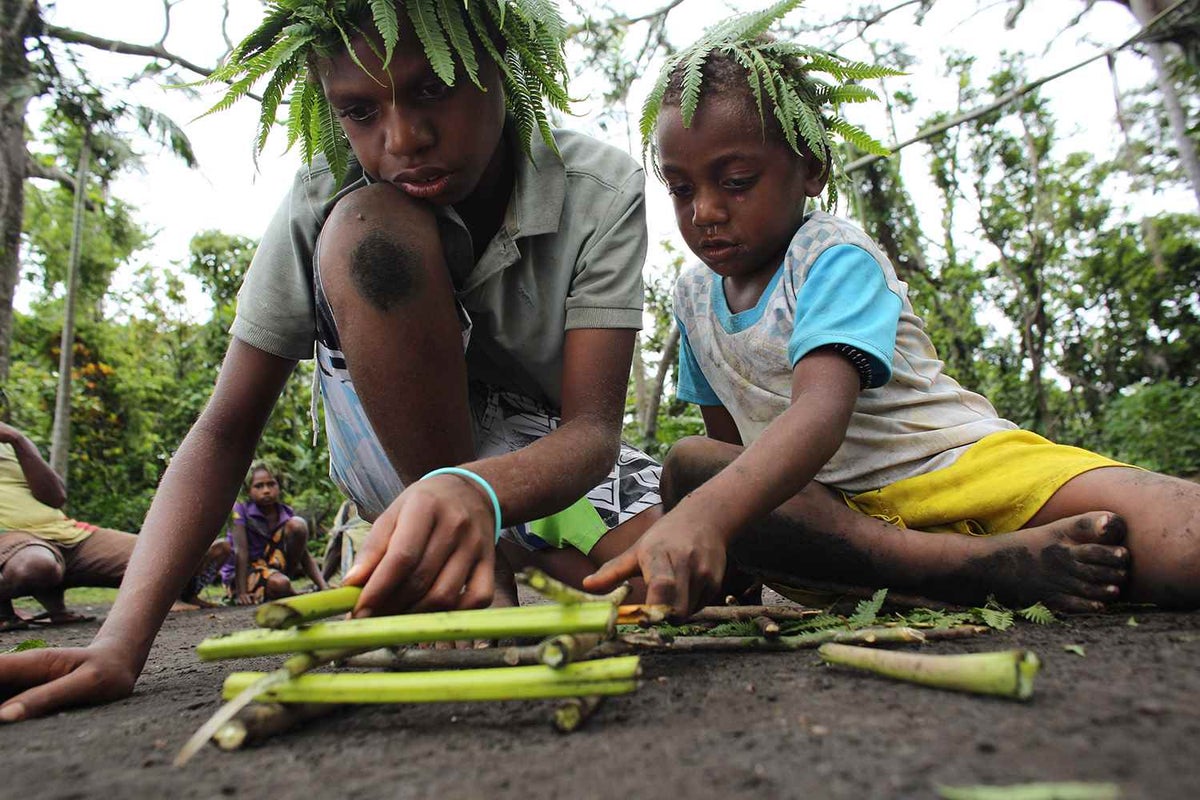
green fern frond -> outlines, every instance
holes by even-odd
[[[351,47],[357,37],[363,37],[385,67],[391,62],[402,30],[398,0],[269,0],[263,21],[232,50],[230,58],[201,83],[225,83],[229,85],[208,113],[225,110],[249,94],[260,80],[267,79],[254,145],[256,154],[264,147],[284,97],[288,97],[287,147],[299,144],[306,162],[318,152],[325,152],[339,181],[348,156],[347,146],[318,84],[308,84],[305,66],[315,58],[347,51],[355,64],[376,79]],[[517,120],[521,148],[529,155],[535,131],[557,153],[550,124],[549,107],[569,113],[571,101],[564,50],[567,28],[552,0],[405,0],[403,10],[436,76],[448,85],[454,85],[459,68],[481,90],[481,59],[489,59],[501,72],[508,109]]]
[[[859,601],[852,616],[848,620],[849,626],[853,628],[870,626],[874,624],[885,601],[888,589],[880,589],[874,593],[871,598]]]
[[[984,606],[970,609],[984,625],[1002,631],[1009,629],[1014,623],[1014,616],[1012,612],[1001,605],[990,596]]]
[[[705,635],[715,637],[727,637],[760,636],[761,634],[757,626],[753,621],[747,620],[720,623],[707,631]]]
[[[736,16],[712,26],[697,41],[667,60],[643,107],[639,127],[642,136],[643,156],[655,156],[651,140],[667,94],[678,92],[678,102],[684,127],[690,126],[703,97],[705,64],[717,56],[732,61],[745,70],[748,89],[765,126],[767,105],[789,147],[802,156],[808,150],[824,163],[829,155],[837,156],[831,134],[868,153],[879,153],[887,150],[862,130],[837,115],[839,105],[877,99],[875,92],[854,82],[902,74],[894,69],[849,60],[830,52],[786,41],[775,41],[764,36],[773,23],[802,4],[803,0],[782,0],[760,11]],[[836,205],[837,194],[836,180],[841,173],[836,156],[830,166],[829,205]],[[817,75],[830,76],[832,84]]]
[[[1017,612],[1021,617],[1036,624],[1045,625],[1057,622],[1055,615],[1045,606],[1040,602],[1023,609],[1019,609]]]
[[[470,80],[480,89],[484,88],[479,78],[479,68],[473,41],[461,12],[463,0],[437,0],[437,13],[448,40]]]
[[[437,12],[432,0],[406,0],[405,6],[409,18],[434,72],[447,86],[453,86],[455,81],[455,66],[452,53],[437,17]]]
[[[793,635],[799,633],[848,627],[846,619],[838,615],[826,613],[814,616],[807,619],[783,623],[780,625],[781,635]]]
[[[371,11],[374,24],[380,34],[384,47],[382,62],[384,67],[390,63],[395,44],[399,37],[399,21],[395,6],[392,0],[370,0]]]

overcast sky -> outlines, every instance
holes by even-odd
[[[121,177],[113,192],[139,209],[138,217],[155,235],[152,246],[135,256],[135,262],[166,266],[186,260],[191,235],[212,228],[258,238],[287,188],[299,162],[296,153],[282,154],[283,131],[277,131],[255,169],[250,153],[257,111],[254,101],[243,101],[227,112],[195,119],[219,94],[210,89],[199,102],[181,91],[146,84],[137,90],[136,101],[162,110],[183,125],[196,150],[200,166],[193,171],[144,143],[145,171]],[[877,29],[893,40],[910,43],[913,53],[924,60],[892,88],[905,87],[921,100],[911,124],[937,110],[947,110],[955,88],[941,75],[946,47],[974,52],[983,65],[994,65],[1003,50],[1030,52],[1029,71],[1031,78],[1051,73],[1128,37],[1136,28],[1131,15],[1116,3],[1099,3],[1082,25],[1057,36],[1083,2],[1034,2],[1015,31],[1004,30],[1001,3],[965,19],[974,2],[941,0],[920,29],[912,25],[908,13],[898,13]],[[1116,138],[1109,76],[1102,60],[1047,87],[1064,133],[1075,133],[1070,145],[1105,154]],[[98,36],[145,44],[156,42],[162,34],[162,0],[122,0],[120,5],[84,0],[59,0],[45,12],[49,21]],[[166,48],[201,65],[214,65],[225,48],[219,32],[220,4],[211,0],[182,0],[175,9]],[[728,7],[753,8],[761,3],[692,0],[673,16],[672,41],[684,45]],[[115,83],[139,69],[145,60],[75,47],[93,81]],[[652,241],[649,263],[662,262],[656,242],[667,237],[678,241],[665,193],[651,177],[647,188]],[[593,120],[598,101],[585,99],[575,109],[582,117],[565,122],[625,148],[626,132],[619,126],[602,132]],[[232,2],[231,33],[235,39],[258,23],[259,3]],[[840,0],[810,0],[800,12],[823,19],[841,15],[850,4]],[[1132,54],[1123,56],[1127,89],[1148,76]],[[920,144],[906,157],[906,179],[920,183],[923,157]],[[882,140],[888,138],[873,117],[852,114],[850,118],[865,124]],[[18,307],[26,307],[31,291],[27,285],[18,291]],[[630,107],[636,112],[646,87],[637,86]],[[645,13],[646,2],[623,2],[634,13]],[[868,59],[867,53],[848,48],[840,52],[850,57]],[[589,91],[587,79],[574,83],[574,94]],[[689,9],[711,11],[713,16],[691,13]],[[914,129],[900,130],[901,137],[913,134]],[[128,281],[128,269],[117,277]]]

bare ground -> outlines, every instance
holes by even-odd
[[[169,763],[186,738],[218,707],[219,686],[230,663],[199,663],[192,649],[205,636],[251,626],[249,609],[172,613],[133,698],[108,706],[75,711],[0,729],[0,798],[34,798],[393,797],[728,798],[932,798],[937,784],[1003,784],[1071,780],[1117,782],[1126,798],[1191,798],[1200,792],[1200,614],[1135,611],[1073,619],[1043,627],[1026,624],[978,639],[927,645],[927,651],[946,653],[1022,647],[1036,651],[1045,664],[1029,704],[948,693],[824,667],[814,653],[644,657],[644,683],[635,695],[611,699],[585,729],[564,737],[550,729],[550,702],[361,708],[317,722],[258,748],[228,754],[209,747],[181,770]],[[0,651],[26,638],[41,637],[56,645],[85,644],[97,624],[0,635]],[[271,668],[278,659],[261,659],[236,668]],[[1067,645],[1082,645],[1084,657],[1063,648]]]

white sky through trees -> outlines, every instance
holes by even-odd
[[[113,288],[127,287],[134,267],[148,262],[164,269],[187,260],[189,239],[206,228],[258,238],[287,190],[300,158],[296,152],[283,154],[284,130],[276,131],[255,168],[251,154],[258,110],[254,100],[242,100],[233,109],[200,119],[194,119],[220,96],[216,87],[205,89],[201,99],[145,81],[132,91],[114,88],[115,95],[158,109],[183,125],[195,149],[200,166],[193,171],[142,138],[135,145],[144,156],[144,170],[123,175],[113,186],[113,194],[136,207],[135,218],[155,234],[152,243],[117,274]],[[1004,29],[1004,12],[1012,3],[939,0],[921,28],[914,26],[909,11],[899,11],[871,30],[870,36],[905,43],[918,60],[908,77],[890,80],[889,90],[904,89],[918,97],[917,110],[901,120],[900,138],[914,134],[920,121],[936,111],[954,112],[955,84],[943,75],[947,48],[975,54],[980,65],[974,75],[980,86],[1005,52],[1027,52],[1026,69],[1031,80],[1056,71],[1130,37],[1138,27],[1128,11],[1116,3],[1098,3],[1076,28],[1066,28],[1084,2],[1033,0],[1013,31]],[[1082,149],[1104,158],[1115,150],[1118,135],[1109,74],[1102,59],[1042,88],[1058,119],[1063,151]],[[162,36],[162,0],[123,0],[118,4],[81,0],[58,0],[44,11],[48,22],[97,36],[150,45]],[[226,48],[220,36],[220,4],[212,0],[186,0],[176,5],[165,48],[198,64],[213,67]],[[683,45],[729,11],[762,7],[766,2],[687,0],[672,15],[668,28],[672,42]],[[574,96],[591,95],[575,106],[579,117],[562,122],[625,148],[630,144],[623,122],[609,118],[604,130],[599,124],[601,84],[583,75],[571,84]],[[74,45],[70,47],[92,80],[104,86],[121,83],[147,60]],[[648,268],[665,261],[657,242],[668,238],[681,248],[665,190],[648,175],[651,240]],[[938,209],[924,178],[926,149],[919,143],[902,152],[905,178],[932,231],[941,223]],[[837,19],[860,4],[837,0],[809,0],[794,17],[809,21]],[[260,21],[260,4],[233,0],[229,32],[235,41]],[[1125,91],[1150,82],[1148,67],[1128,50],[1117,57]],[[891,139],[878,108],[853,107],[845,115],[886,143]],[[629,132],[636,155],[637,115],[652,73],[635,86],[629,103]],[[636,16],[659,4],[616,0],[610,6]],[[861,43],[852,43],[837,52],[858,60],[873,60]],[[208,306],[194,282],[192,314],[201,319]],[[26,283],[18,289],[17,306],[24,310],[37,290]],[[1192,210],[1185,200],[1166,199],[1170,210]],[[60,42],[54,50],[61,55],[66,49]],[[31,125],[37,125],[36,100]],[[812,41],[827,48],[831,41]]]

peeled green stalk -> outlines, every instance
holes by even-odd
[[[950,655],[937,655],[891,651],[837,644],[824,644],[818,650],[819,655],[828,663],[860,669],[897,679],[943,689],[1002,696],[1026,701],[1032,694],[1034,678],[1040,667],[1040,661],[1032,651],[1016,650]]]
[[[339,588],[299,595],[268,602],[259,607],[255,614],[255,623],[259,628],[278,629],[292,627],[316,620],[348,613],[353,610],[362,591],[361,587],[353,586],[346,586]]]
[[[273,630],[249,630],[203,640],[196,649],[201,660],[209,660],[322,650],[356,649],[361,650],[426,642],[543,636],[566,633],[608,632],[615,623],[616,607],[607,601],[568,606],[546,605],[389,616],[313,624],[301,629]]]
[[[599,644],[601,639],[601,634],[564,634],[545,639],[538,646],[538,659],[541,663],[554,668],[560,668],[570,663],[578,661]]]
[[[405,703],[506,700],[622,694],[635,690],[639,669],[638,656],[627,656],[568,665],[560,670],[541,665],[475,670],[405,673],[359,673],[307,674],[271,689],[260,696],[261,701],[291,703]],[[233,697],[260,678],[264,673],[232,673],[224,682],[223,697]]]

